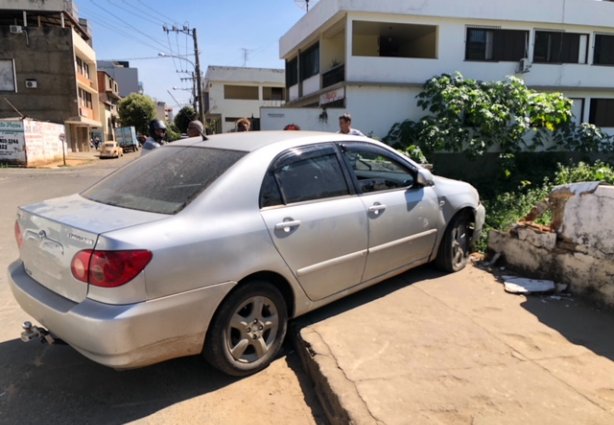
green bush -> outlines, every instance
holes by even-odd
[[[495,148],[504,153],[534,150],[540,147],[552,136],[552,132],[570,122],[572,102],[560,93],[538,92],[528,88],[520,78],[508,77],[503,81],[485,82],[465,78],[458,72],[452,75],[444,74],[432,78],[425,83],[422,90],[417,96],[417,105],[429,114],[414,122],[410,120],[394,124],[383,140],[393,146],[418,145],[427,156],[431,153],[443,151],[454,152],[463,152],[471,157],[481,156],[491,148]],[[524,136],[530,131],[541,137],[534,137],[528,144]]]
[[[559,164],[559,168],[555,175],[554,180],[555,185],[565,184],[584,181],[600,181],[609,184],[614,184],[614,170],[612,166],[597,159],[592,165],[580,161],[577,165],[569,166],[563,166]]]

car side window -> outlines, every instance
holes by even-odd
[[[344,177],[340,162],[335,151],[331,145],[321,149],[307,152],[299,152],[284,156],[267,174],[264,179],[261,191],[260,202],[261,207],[292,203],[326,198],[345,195],[351,193]]]
[[[350,170],[354,174],[360,193],[366,193],[401,188],[411,187],[415,181],[415,173],[399,161],[393,158],[389,152],[376,146],[361,146],[360,144],[342,145],[343,156]]]
[[[283,204],[283,200],[281,194],[277,181],[272,170],[269,170],[265,176],[261,189],[260,194],[260,206],[261,208],[279,205]]]

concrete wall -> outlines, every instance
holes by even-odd
[[[11,120],[0,120],[0,164],[28,167],[46,163],[62,159],[66,152],[66,146],[63,142],[65,135],[65,126],[58,124],[36,121],[29,119],[15,119]]]
[[[2,2],[2,8],[9,10],[28,10],[33,9],[37,11],[56,12],[67,10],[68,11],[73,10],[73,2],[65,0],[6,0]]]
[[[516,226],[510,233],[492,232],[489,236],[489,248],[504,255],[506,262],[513,267],[531,274],[569,284],[573,293],[584,294],[598,299],[609,305],[614,307],[614,260],[614,186],[606,186],[595,183],[581,183],[559,187],[553,191],[549,199],[549,205],[553,215],[552,229],[545,231],[534,226],[523,224]]]
[[[78,115],[75,68],[72,41],[72,32],[71,28],[27,27],[27,33],[17,34],[10,34],[8,27],[0,27],[0,57],[6,59],[14,59],[17,88],[17,93],[2,92],[2,96],[7,98],[21,113],[36,120],[62,123],[69,117]],[[15,117],[17,113],[3,100],[0,104],[0,118]],[[36,80],[37,88],[26,88],[26,80]]]
[[[302,130],[335,132],[339,130],[338,117],[346,111],[342,109],[326,109],[326,119],[319,117],[325,111],[320,108],[276,108],[264,107],[260,109],[260,118],[261,130],[281,130],[287,125],[291,123],[298,125]]]

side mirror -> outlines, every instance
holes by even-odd
[[[431,172],[423,168],[419,168],[418,170],[417,179],[417,184],[418,184],[422,186],[432,186],[434,185],[434,181],[433,176]]]

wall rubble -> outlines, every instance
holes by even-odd
[[[531,221],[537,217],[530,214],[529,220],[520,222],[508,232],[492,231],[489,236],[489,249],[503,254],[508,265],[536,277],[545,278],[568,284],[571,292],[596,298],[609,305],[614,307],[614,186],[601,185],[597,182],[583,182],[556,187],[549,196],[548,205],[553,217],[552,224],[549,228],[537,225]]]

